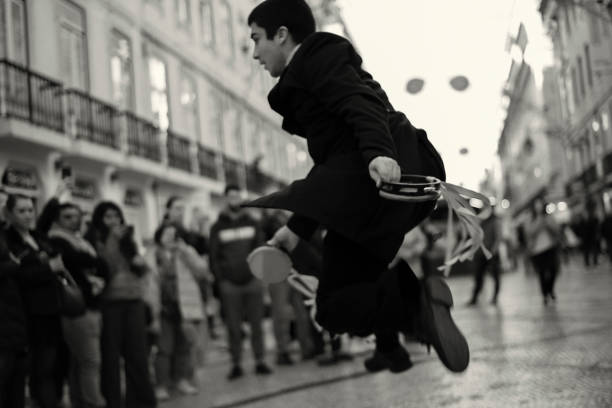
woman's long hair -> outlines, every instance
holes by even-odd
[[[92,214],[91,221],[87,232],[84,237],[93,245],[95,245],[97,241],[106,241],[107,238],[110,231],[108,227],[104,224],[104,215],[108,210],[112,210],[116,211],[120,219],[121,225],[125,224],[125,219],[121,208],[115,203],[111,201],[102,201],[96,205]]]

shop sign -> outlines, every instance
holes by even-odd
[[[128,188],[125,192],[124,201],[124,205],[132,207],[142,207],[144,201],[141,189]]]
[[[2,176],[2,184],[7,187],[34,191],[38,190],[38,182],[35,170],[31,168],[20,168],[12,166],[8,166],[5,170]]]
[[[97,191],[95,182],[93,180],[77,177],[76,176],[72,190],[72,196],[77,197],[82,199],[93,200],[97,197]]]

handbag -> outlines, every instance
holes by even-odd
[[[84,314],[86,310],[86,304],[81,290],[68,271],[62,271],[57,274],[59,292],[60,312],[63,316],[70,317],[77,317]]]

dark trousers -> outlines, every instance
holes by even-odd
[[[404,262],[399,262],[397,267],[388,269],[389,260],[381,259],[362,246],[330,230],[324,238],[323,257],[323,270],[320,277],[317,295],[317,321],[326,329],[332,333],[347,333],[359,336],[366,336],[373,333],[377,339],[377,348],[390,349],[398,345],[398,332],[411,330],[411,322],[418,303],[419,283],[409,266]],[[407,231],[420,223],[434,208],[434,203],[427,202],[419,204],[406,206],[406,211],[413,211],[413,224],[407,227]]]
[[[538,254],[532,257],[532,261],[539,277],[541,292],[544,297],[554,294],[554,287],[558,273],[560,264],[559,259],[558,248],[555,247]]]
[[[42,408],[56,408],[59,400],[58,395],[58,377],[56,379],[58,358],[59,345],[55,344],[38,343],[30,345],[30,371],[29,386],[32,397],[38,404]]]
[[[23,408],[25,405],[25,382],[27,370],[27,355],[25,351],[7,350],[0,350],[0,407]]]
[[[249,283],[242,285],[237,285],[228,281],[221,281],[219,285],[225,309],[225,321],[227,326],[229,347],[233,365],[237,366],[241,364],[242,358],[242,323],[245,318],[248,321],[251,332],[251,344],[252,350],[256,363],[263,362],[265,350],[264,343],[263,327],[264,311],[264,289],[262,283],[257,279],[252,279]]]
[[[490,273],[494,281],[494,290],[492,298],[492,301],[496,301],[500,287],[500,269],[501,269],[499,256],[497,254],[488,260],[481,251],[476,254],[474,261],[474,280],[475,278],[473,293],[471,301],[473,303],[477,302],[480,293],[484,283],[484,277],[487,271]]]
[[[588,241],[583,243],[582,248],[583,255],[584,261],[585,266],[590,267],[591,265],[596,266],[598,265],[598,258],[600,249],[598,242],[592,242]]]
[[[126,391],[126,407],[135,408],[156,407],[156,400],[148,367],[148,355],[145,305],[142,301],[134,300],[110,301],[103,304],[102,309],[103,322],[102,326],[101,343],[102,367],[101,386],[103,395],[106,400],[108,408],[121,408],[121,366],[120,361],[122,357],[125,365]]]

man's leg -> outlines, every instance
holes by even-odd
[[[264,290],[261,281],[257,279],[253,279],[245,288],[244,295],[244,309],[251,331],[251,345],[256,365],[256,372],[259,374],[267,374],[269,370],[265,365],[264,360],[265,349],[264,346],[263,321],[264,315]]]
[[[480,251],[475,257],[473,264],[474,268],[474,286],[472,296],[469,302],[470,305],[475,305],[478,301],[478,297],[482,289],[484,281],[484,277],[487,267],[487,261],[483,254]]]
[[[242,302],[242,288],[230,282],[224,281],[219,284],[224,310],[224,321],[227,327],[228,343],[233,366],[237,375],[230,375],[231,379],[242,375],[242,372],[238,373],[239,368],[241,364],[242,342],[242,338],[241,327],[244,309]]]
[[[490,272],[493,278],[494,282],[494,288],[493,295],[491,299],[491,304],[496,304],[500,289],[501,269],[501,261],[499,255],[495,255],[489,262],[490,266]]]
[[[313,355],[315,347],[311,329],[311,321],[308,309],[306,307],[302,294],[293,288],[290,287],[289,299],[290,303],[293,308],[295,318],[297,339],[299,343],[302,356],[307,358]]]
[[[102,358],[101,371],[101,389],[108,408],[119,408],[122,406],[121,401],[121,375],[120,371],[121,367],[120,363],[121,349],[124,334],[121,325],[121,315],[123,311],[120,302],[109,302],[102,305],[102,316],[101,353]]]

